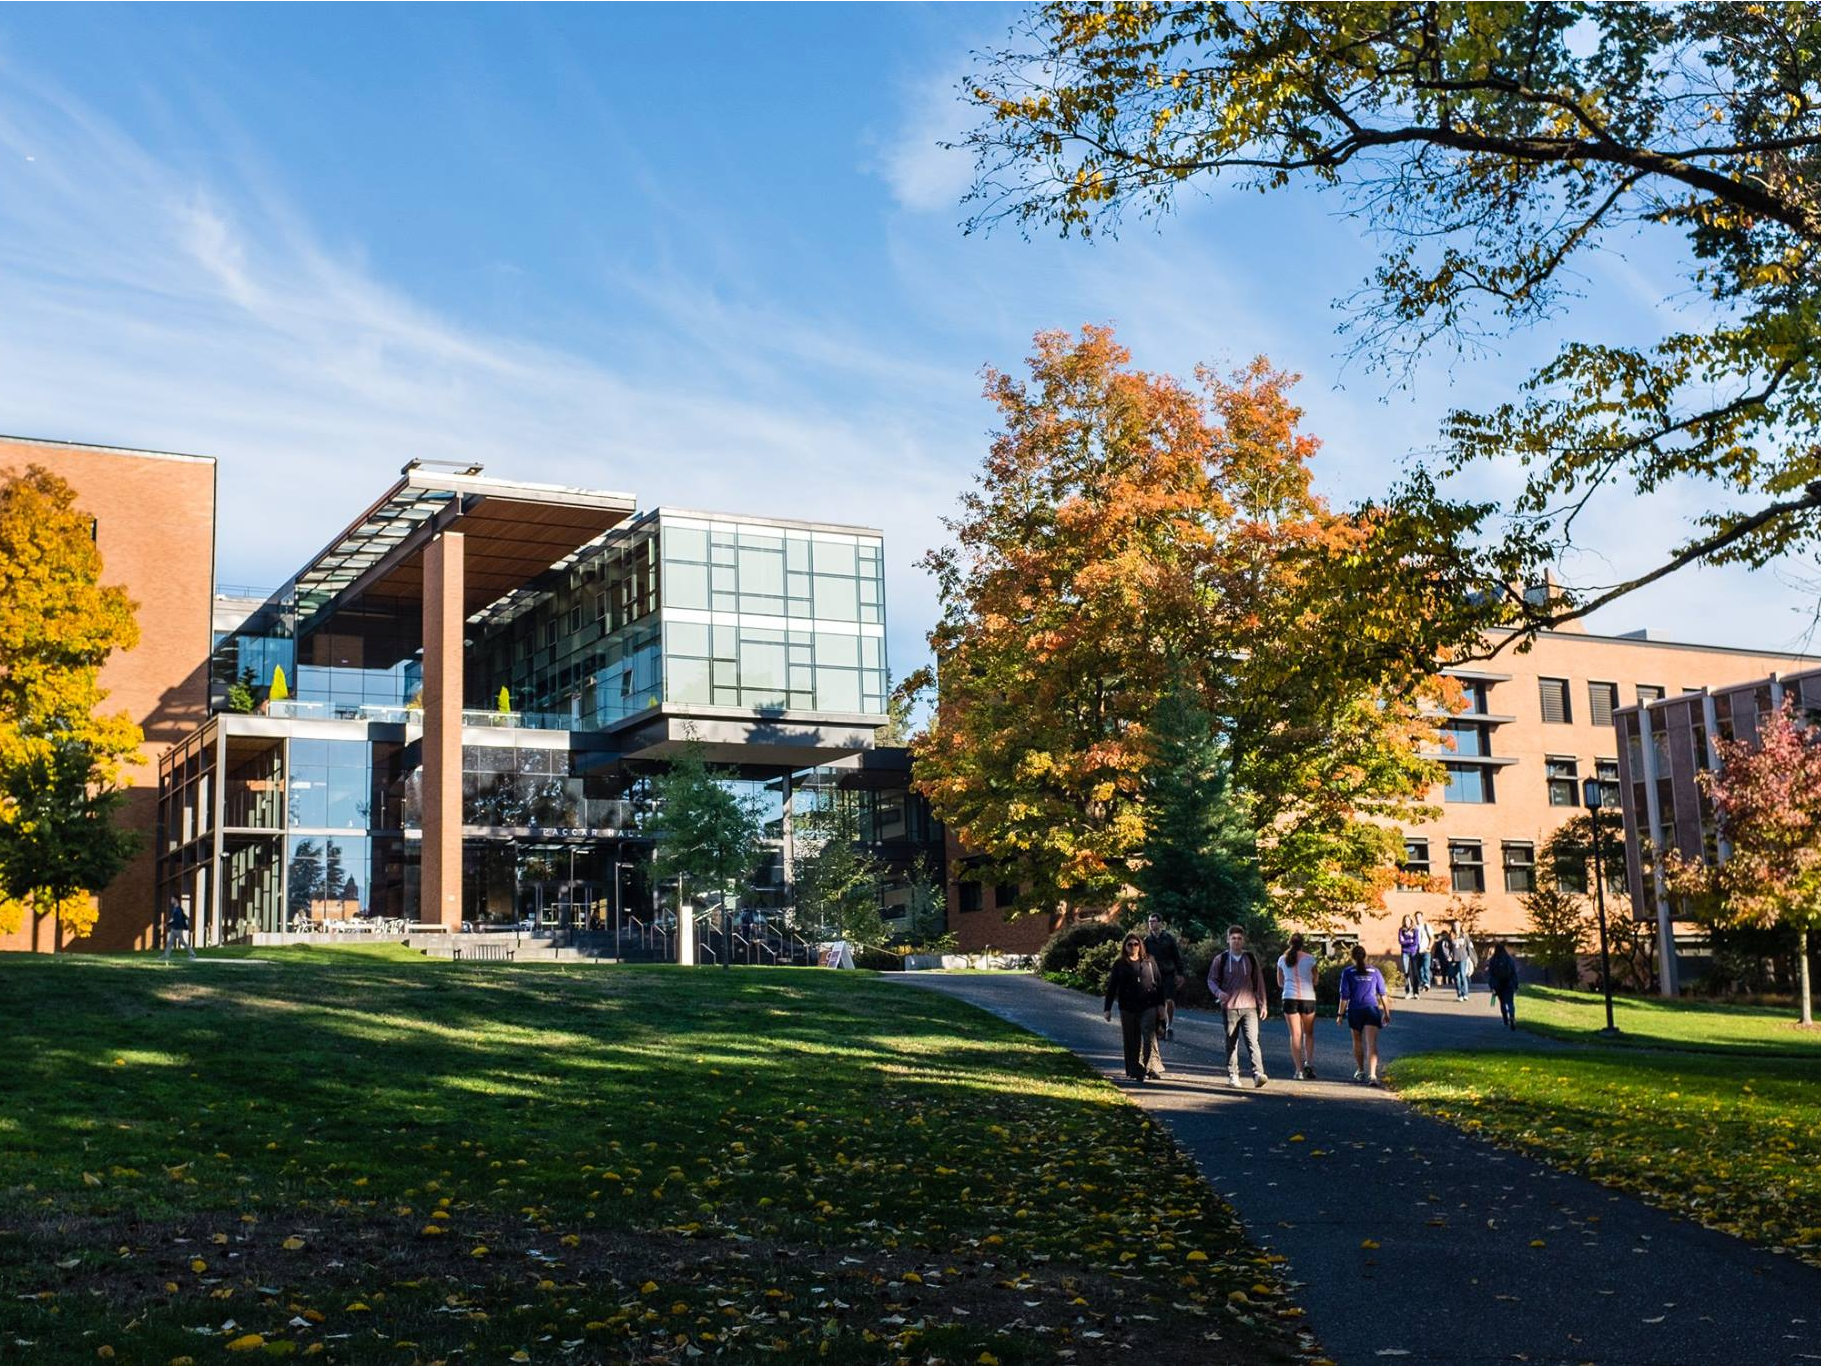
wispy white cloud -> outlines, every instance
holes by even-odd
[[[888,535],[896,655],[904,668],[934,607],[926,579],[911,568],[953,496],[952,449],[928,410],[928,393],[945,379],[937,367],[851,327],[716,298],[701,285],[647,280],[639,300],[669,326],[668,353],[692,352],[692,366],[624,367],[546,343],[479,332],[402,294],[316,241],[307,223],[266,186],[196,174],[166,162],[59,91],[20,85],[0,100],[0,431],[215,454],[221,461],[220,569],[227,578],[275,582],[318,546],[411,456],[475,459],[504,474],[637,491],[641,500],[878,523]]]
[[[917,214],[939,214],[951,219],[959,217],[959,205],[973,178],[973,156],[958,146],[971,125],[972,115],[962,100],[959,70],[942,70],[901,86],[902,116],[888,132],[869,136],[872,154],[866,166],[885,182],[898,206]]]

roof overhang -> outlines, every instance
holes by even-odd
[[[289,586],[296,603],[299,632],[307,630],[312,621],[358,600],[400,608],[422,605],[424,548],[435,535],[459,531],[464,537],[464,617],[469,617],[545,572],[573,560],[583,548],[632,516],[636,502],[631,494],[486,478],[476,466],[444,470],[427,461],[406,464],[398,481],[306,564]]]

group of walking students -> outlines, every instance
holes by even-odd
[[[1116,1004],[1121,1017],[1126,1075],[1140,1083],[1163,1076],[1162,1042],[1173,1039],[1177,997],[1186,980],[1186,966],[1179,943],[1157,915],[1150,916],[1146,934],[1126,933],[1107,981],[1103,1010],[1110,1022]],[[1269,1015],[1269,995],[1263,967],[1246,944],[1245,930],[1236,924],[1227,930],[1227,948],[1210,963],[1206,981],[1212,1001],[1223,1013],[1228,1087],[1240,1088],[1239,1051],[1244,1042],[1255,1088],[1268,1084],[1259,1028]],[[1369,964],[1364,946],[1355,945],[1340,975],[1337,1019],[1352,1031],[1355,1082],[1379,1088],[1378,1036],[1392,1017],[1390,993],[1381,970]],[[1275,966],[1282,1011],[1289,1027],[1292,1079],[1314,1081],[1314,1025],[1317,1012],[1316,959],[1295,933]],[[1507,1028],[1515,1028],[1516,961],[1501,942],[1486,962],[1489,987]],[[1471,937],[1455,927],[1443,933],[1452,966],[1449,981],[1465,1001],[1474,962]],[[1405,998],[1427,988],[1414,972],[1418,965],[1405,954]]]

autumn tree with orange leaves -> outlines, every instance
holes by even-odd
[[[937,814],[983,864],[973,875],[1022,885],[1019,910],[1105,908],[1128,900],[1153,821],[1146,797],[1151,721],[1170,690],[1183,686],[1205,711],[1257,839],[1260,870],[1278,913],[1312,926],[1350,920],[1392,886],[1402,845],[1397,823],[1435,814],[1422,805],[1441,771],[1418,751],[1436,743],[1432,712],[1443,699],[1428,644],[1356,637],[1344,621],[1346,579],[1367,561],[1360,548],[1400,529],[1334,513],[1312,491],[1309,465],[1318,447],[1287,395],[1294,379],[1260,359],[1230,377],[1198,369],[1195,385],[1135,369],[1109,328],[1087,327],[1078,335],[1039,333],[1026,380],[989,370],[986,391],[1001,420],[981,473],[948,526],[953,542],[925,558],[938,583],[943,616],[930,638],[935,664],[906,683],[936,694],[930,725],[914,744],[916,783]],[[1436,591],[1419,572],[1412,593]]]
[[[73,488],[48,470],[34,465],[21,473],[0,470],[0,932],[18,928],[28,916],[53,915],[57,943],[65,931],[79,936],[91,930],[97,914],[92,894],[102,891],[136,850],[137,837],[113,824],[129,766],[138,761],[142,732],[127,713],[102,709],[108,694],[99,683],[101,667],[115,650],[129,649],[138,641],[132,603],[121,588],[105,585],[91,518],[77,506]]]

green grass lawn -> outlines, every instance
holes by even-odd
[[[1401,1058],[1391,1068],[1392,1084],[1416,1108],[1734,1235],[1791,1251],[1821,1266],[1821,1061],[1592,1049],[1582,1052],[1440,1053]]]
[[[1616,1041],[1598,1040],[1602,1046],[1622,1046],[1784,1056],[1821,1062],[1821,1028],[1803,1028],[1797,1023],[1793,1007],[1734,1006],[1688,1000],[1630,996],[1614,996],[1614,1019],[1622,1034]],[[1591,1041],[1605,1024],[1604,997],[1598,993],[1529,986],[1518,993],[1517,1016],[1520,1027],[1548,1036],[1581,1041]]]
[[[122,956],[0,957],[7,1058],[0,1070],[0,1358],[204,1363],[292,1354],[336,1362],[662,1361],[992,1362],[1288,1359],[1311,1352],[1276,1270],[1158,1128],[1067,1053],[945,996],[861,974],[789,969],[713,970],[440,964],[380,950],[268,950],[168,965]]]

